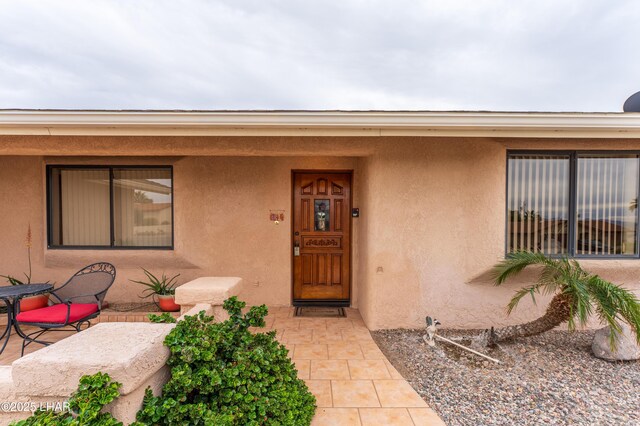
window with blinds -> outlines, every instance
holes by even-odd
[[[638,160],[637,156],[578,156],[576,175],[576,254],[586,256],[611,255],[633,255],[637,253],[636,241],[637,229]]]
[[[507,242],[508,252],[525,251],[541,252],[546,254],[557,255],[567,254],[569,245],[569,200],[570,190],[569,183],[570,161],[569,156],[536,155],[532,156],[515,155],[509,157],[508,168],[507,220]]]
[[[168,167],[103,167],[49,166],[48,171],[48,234],[50,247],[97,248],[172,248],[173,242],[172,169]]]
[[[512,154],[508,155],[506,247],[507,253],[522,251],[540,252],[549,255],[590,257],[621,257],[638,255],[638,214],[637,205],[640,171],[638,155],[616,154],[600,154],[571,152],[567,154],[539,153]]]

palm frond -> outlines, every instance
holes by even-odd
[[[632,328],[636,336],[636,340],[640,345],[640,302],[635,294],[632,292],[605,280],[596,275],[589,277],[587,289],[595,304],[595,310],[600,320],[606,323],[611,328],[610,339],[610,344],[612,348],[616,348],[618,335],[621,331],[620,318],[628,323]]]
[[[543,267],[535,283],[517,291],[507,306],[507,312],[511,313],[525,296],[530,295],[535,303],[537,294],[552,294],[561,293],[569,308],[569,313],[563,314],[570,330],[576,329],[577,325],[585,326],[590,316],[595,312],[599,319],[610,326],[610,345],[614,350],[621,330],[620,320],[626,322],[633,328],[638,343],[640,344],[640,302],[635,294],[584,270],[576,259],[551,259],[541,253],[517,252],[509,255],[494,267],[493,276],[495,285],[500,285],[529,266],[535,265]]]
[[[562,264],[562,273],[560,277],[562,284],[562,290],[563,294],[567,295],[571,301],[570,306],[570,315],[568,321],[568,326],[569,330],[575,330],[578,325],[585,326],[592,311],[592,305],[587,283],[590,275],[583,269],[575,259],[570,260],[564,257],[561,262]]]
[[[540,292],[539,289],[541,285],[539,284],[535,284],[521,289],[516,292],[516,293],[512,298],[507,306],[507,314],[511,314],[511,313],[517,306],[523,297],[530,295],[532,299],[534,304],[537,304],[535,294]]]
[[[542,270],[538,279],[538,283],[542,285],[544,294],[548,294],[553,293],[556,291],[559,278],[564,275],[563,274],[562,268],[557,267],[560,265],[544,265]]]
[[[518,274],[528,266],[537,265],[542,265],[550,268],[554,267],[556,261],[552,259],[547,258],[544,254],[520,251],[509,254],[506,258],[495,265],[492,273],[492,277],[495,285],[499,285],[505,282],[509,278]]]
[[[592,306],[589,294],[583,281],[576,279],[573,277],[566,281],[566,285],[564,287],[563,293],[569,296],[571,301],[570,306],[570,315],[568,321],[568,328],[572,331],[576,329],[579,324],[582,328],[587,324],[588,319],[592,312]]]

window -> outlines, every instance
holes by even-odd
[[[638,154],[590,153],[572,152],[568,153],[508,153],[507,198],[507,223],[506,252],[533,251],[553,255],[566,255],[582,257],[638,257],[638,212],[637,203],[640,178],[640,167]]]
[[[636,240],[637,228],[638,156],[617,156],[613,157],[591,156],[578,156],[577,161],[576,192],[577,196],[576,207],[576,241],[575,254],[580,255],[633,255],[637,253]]]
[[[172,248],[173,242],[172,167],[120,167],[48,166],[48,238],[50,247],[93,248]]]
[[[509,156],[508,169],[509,169],[507,207],[507,242],[508,252],[523,251],[538,251],[548,254],[562,255],[568,253],[569,183],[569,174],[570,164],[568,156],[554,156],[550,155],[526,156]]]

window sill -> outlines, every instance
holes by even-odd
[[[620,255],[600,256],[578,255],[572,256],[567,256],[569,260],[576,260],[580,262],[580,263],[588,261],[627,261],[640,260],[640,255]],[[561,255],[545,255],[551,259],[561,259],[566,256]],[[505,255],[503,255],[503,259],[507,259],[509,257],[509,253]]]
[[[140,249],[136,250],[124,249],[46,249],[44,257],[45,268],[79,268],[86,265],[100,261],[105,261],[113,264],[118,268],[136,268],[140,267],[151,268],[192,269],[197,269],[197,266],[178,254],[173,250],[161,249]]]
[[[576,259],[585,270],[590,273],[599,275],[618,284],[622,284],[631,288],[640,288],[640,284],[637,281],[638,272],[640,271],[640,259],[636,258],[603,258],[597,259],[591,258]],[[540,267],[529,267],[519,275],[508,280],[503,287],[516,288],[526,284],[532,284],[539,276]],[[466,281],[466,284],[493,286],[494,284],[493,275],[494,271],[492,266],[480,271]]]
[[[603,258],[581,257],[575,257],[574,259],[586,268],[593,267],[603,270],[632,268],[636,269],[640,267],[640,263],[638,257],[617,257]]]

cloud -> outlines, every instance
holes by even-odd
[[[631,0],[614,2],[590,0],[487,1],[331,0],[316,2],[275,0],[183,1],[20,1],[0,0],[0,108],[164,109],[365,109],[619,111],[625,99],[640,88],[640,58],[637,52],[640,38],[640,3]]]

